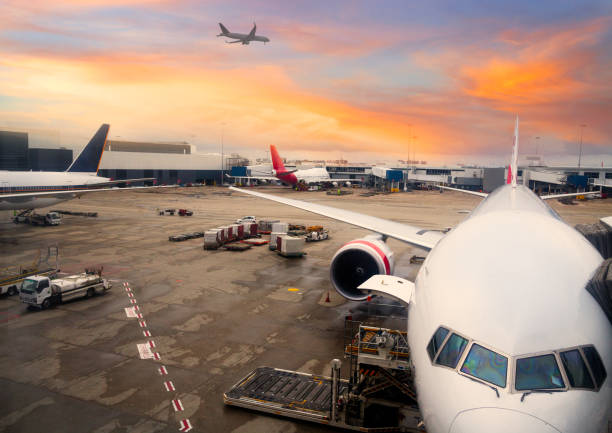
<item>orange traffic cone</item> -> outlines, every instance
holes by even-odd
[[[325,301],[326,303],[330,303],[330,295],[328,290],[327,295]]]

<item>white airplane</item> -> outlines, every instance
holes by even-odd
[[[97,173],[109,130],[109,124],[103,124],[66,171],[62,172],[0,171],[0,210],[15,210],[32,209],[49,206],[78,197],[87,192],[109,190],[118,190],[115,188],[101,188],[141,181],[154,181],[154,178],[127,179],[114,181],[109,178],[97,176]],[[123,189],[146,188],[148,187],[132,187]]]
[[[317,167],[299,170],[298,169],[288,170],[284,165],[283,161],[274,145],[270,145],[270,150],[273,169],[269,176],[263,175],[248,176],[245,178],[250,180],[271,181],[277,181],[279,180],[285,184],[295,187],[300,183],[311,185],[327,183],[336,186],[340,184],[348,186],[355,182],[359,182],[359,179],[349,179],[331,178],[328,171],[323,167]]]
[[[346,243],[333,257],[330,270],[332,283],[339,293],[351,300],[364,300],[370,292],[393,298],[408,305],[408,337],[420,410],[427,433],[556,432],[605,433],[612,422],[612,383],[607,374],[612,368],[612,315],[585,288],[604,259],[595,248],[543,201],[564,195],[538,197],[524,185],[517,185],[518,117],[516,123],[511,182],[488,194],[476,193],[484,199],[465,221],[446,234],[331,207],[234,188],[239,191],[289,205],[355,225],[379,233]],[[385,243],[387,236],[430,251],[414,282],[393,276],[393,253]]]
[[[258,41],[266,43],[270,41],[268,37],[262,36],[256,36],[256,25],[254,22],[254,26],[249,34],[234,33],[229,31],[222,23],[218,23],[222,32],[216,36],[219,37],[227,37],[233,39],[238,39],[235,41],[225,42],[228,43],[241,43],[244,45],[248,45],[252,41]]]

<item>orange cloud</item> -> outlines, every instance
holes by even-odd
[[[465,90],[467,94],[475,97],[502,101],[507,104],[532,104],[553,101],[561,97],[566,97],[570,93],[575,93],[578,89],[579,83],[569,77],[569,72],[566,65],[558,61],[534,60],[529,60],[521,62],[514,62],[509,60],[494,58],[482,67],[464,67],[461,72],[465,78],[467,84]]]

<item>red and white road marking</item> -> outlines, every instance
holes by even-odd
[[[180,400],[179,399],[176,399],[172,400],[172,405],[175,411],[176,412],[180,411],[184,411],[184,408]]]
[[[179,431],[183,432],[187,432],[193,429],[193,428],[189,420],[188,419],[184,419],[179,423],[180,429],[179,427]]]
[[[144,319],[143,314],[141,314],[135,298],[128,283],[124,282],[123,284],[130,302],[133,306],[129,308],[125,308],[126,315],[129,317],[136,317],[139,319],[138,323],[141,328],[147,328],[147,323]],[[137,344],[137,346],[141,359],[146,359],[153,358],[158,361],[162,360],[159,352],[153,352],[152,349],[156,348],[155,340],[149,340],[144,344]],[[184,419],[179,422],[179,431],[184,432],[192,431],[193,427],[188,419]],[[185,410],[182,402],[178,399],[172,399],[172,406],[175,412],[181,412]],[[167,392],[175,392],[176,388],[172,380],[168,380],[163,382],[164,387]],[[166,376],[169,374],[167,368],[163,365],[158,368],[158,373],[162,376]],[[142,330],[144,337],[151,337],[151,332],[147,329]]]

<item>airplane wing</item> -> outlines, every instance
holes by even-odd
[[[151,181],[155,181],[158,179],[154,178],[135,178],[133,179],[115,180],[106,182],[96,183],[95,186],[106,186],[115,185],[119,184],[136,182]]]
[[[435,230],[423,229],[384,219],[337,208],[308,202],[300,201],[238,188],[230,187],[232,190],[274,201],[344,222],[405,242],[414,246],[428,250],[432,249],[444,235],[441,231]]]
[[[226,41],[226,43],[231,44],[236,43],[240,43],[244,41],[241,39],[234,41]]]
[[[226,173],[225,176],[228,178],[248,179],[251,180],[261,180],[276,181],[280,180],[276,177],[270,176],[232,176]]]
[[[599,191],[593,191],[589,192],[567,193],[561,194],[557,194],[541,196],[540,195],[540,199],[544,200],[553,199],[583,195],[588,195],[601,194],[601,192]]]
[[[488,194],[486,193],[479,192],[475,191],[467,190],[456,188],[448,187],[440,185],[437,185],[439,188],[449,190],[456,191],[464,193],[478,196],[483,198],[488,196]]]
[[[163,188],[176,187],[173,185],[168,186],[144,186],[140,187],[118,188],[102,188],[80,189],[56,191],[46,191],[27,193],[5,194],[0,194],[0,201],[8,199],[12,199],[30,197],[43,197],[47,196],[49,197],[67,195],[72,194],[76,196],[91,192],[106,191],[116,191],[135,190],[157,188]]]

